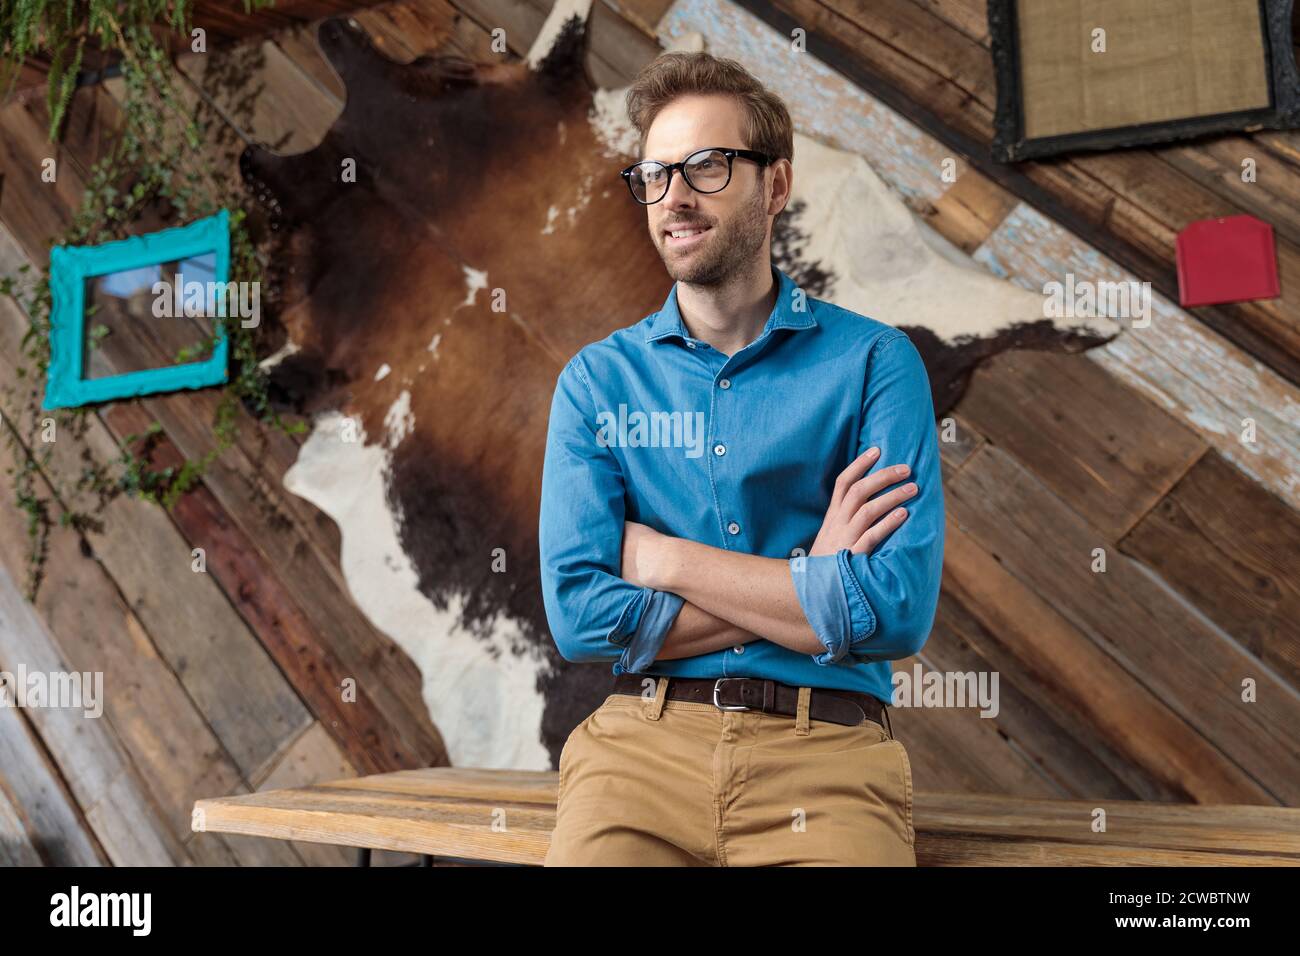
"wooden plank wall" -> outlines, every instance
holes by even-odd
[[[1166,309],[1159,333],[1082,356],[1008,353],[978,373],[956,414],[957,440],[943,445],[949,516],[944,591],[934,633],[921,655],[897,668],[1000,673],[1001,713],[990,720],[968,710],[897,711],[896,726],[910,749],[917,788],[1037,796],[1296,805],[1297,695],[1297,436],[1282,437],[1298,393],[1204,325],[1240,322],[1250,331],[1244,345],[1286,350],[1286,307],[1255,304],[1205,317]],[[90,722],[57,710],[0,711],[0,859],[22,862],[340,864],[347,856],[327,847],[191,833],[188,807],[197,798],[447,762],[424,707],[415,666],[353,606],[340,571],[334,523],[280,485],[298,450],[294,439],[243,423],[240,439],[171,513],[122,497],[107,504],[102,531],[56,535],[37,606],[22,601],[26,516],[0,495],[0,666],[14,659],[40,670],[103,670],[108,701],[103,719]],[[871,5],[853,5],[855,47],[899,68],[864,112],[879,150],[867,158],[936,231],[993,269],[1030,286],[1064,269],[1113,276],[1100,250],[1162,289],[1171,220],[1197,215],[1235,187],[1206,184],[1236,162],[1231,137],[1165,155],[1059,163],[1019,178],[1000,178],[963,153],[955,185],[938,181],[933,162],[954,150],[926,124],[893,114],[887,98],[917,98],[973,142],[987,107],[967,102],[976,120],[956,118],[963,96],[986,96],[991,74],[979,0],[888,0],[898,15],[887,30]],[[314,145],[340,110],[343,87],[317,51],[311,27],[296,27],[215,55],[183,58],[188,93],[224,118],[209,146],[232,161],[244,142],[264,141],[291,153]],[[78,92],[65,141],[55,150],[46,143],[39,97],[0,109],[0,270],[46,259],[50,239],[69,221],[89,169],[118,122],[119,81]],[[367,9],[355,16],[391,57],[404,62],[447,42],[466,55],[486,58],[491,27],[504,24],[512,54],[525,54],[551,6],[546,0],[414,0]],[[201,391],[107,405],[57,447],[48,474],[62,488],[87,456],[105,462],[123,437],[158,420],[165,430],[156,461],[200,456],[210,448],[215,394]],[[623,85],[654,53],[665,0],[596,1],[589,68],[603,86]],[[157,362],[169,342],[117,336],[101,357],[121,369]],[[0,303],[0,380],[9,381],[25,319],[8,299]],[[902,67],[916,44],[918,69],[941,63],[971,94],[934,90]],[[1217,418],[1257,415],[1267,441],[1248,453]],[[1277,162],[1300,162],[1291,133],[1249,139]],[[1267,180],[1279,197],[1300,189],[1295,168]],[[1089,188],[1036,206],[1026,202],[1082,181]],[[1214,379],[1183,382],[1169,368],[1191,364]],[[1259,703],[1240,704],[1241,677],[1258,681]],[[58,158],[58,182],[40,182],[40,159]],[[723,0],[712,30],[729,29],[737,10]],[[343,704],[338,686],[355,677],[359,700]],[[1088,570],[1096,547],[1108,553],[1104,576]],[[204,548],[207,573],[191,571],[192,548]],[[813,25],[827,12],[789,3]]]
[[[283,491],[280,478],[297,456],[291,437],[257,430],[245,416],[239,445],[222,456],[198,488],[169,514],[144,502],[117,497],[102,511],[102,533],[56,534],[34,618],[24,629],[5,628],[0,660],[68,662],[48,669],[104,671],[108,702],[102,724],[110,735],[56,734],[58,711],[33,710],[25,728],[46,743],[47,755],[28,747],[16,779],[30,779],[21,796],[49,791],[40,767],[89,767],[115,760],[96,785],[72,791],[70,806],[81,812],[80,834],[106,863],[345,863],[351,855],[335,848],[191,833],[193,800],[215,793],[287,786],[366,773],[446,763],[445,752],[421,698],[419,671],[351,602],[338,565],[338,529],[311,505]],[[9,275],[24,261],[44,262],[51,238],[69,222],[88,172],[119,119],[120,80],[78,91],[64,142],[56,150],[44,141],[44,106],[37,96],[10,104],[0,114],[5,189],[0,194],[0,268]],[[196,79],[188,95],[204,99],[228,121],[209,145],[233,163],[239,147],[255,138],[293,150],[310,147],[337,114],[338,102],[269,42],[226,52],[205,85],[199,58],[186,57],[185,72]],[[167,436],[154,455],[160,464],[209,451],[216,396],[209,392],[111,404],[89,419],[84,433],[55,442],[51,470],[61,486],[81,468],[81,454],[101,463],[115,455],[118,441],[158,420]],[[25,518],[6,495],[0,508],[0,548],[17,607],[26,554]],[[101,357],[118,370],[156,364],[162,343],[116,335]],[[7,298],[0,306],[0,381],[15,382],[13,363],[27,321]],[[273,93],[242,104],[231,85],[241,68],[257,71],[247,82]],[[40,160],[51,153],[59,164],[56,184],[40,183]],[[28,834],[43,834],[49,823],[14,813]],[[207,573],[191,571],[193,548],[204,549]],[[44,862],[64,859],[30,838]],[[357,700],[343,699],[343,680],[356,681]],[[17,726],[4,737],[18,747]]]

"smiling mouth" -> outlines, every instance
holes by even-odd
[[[673,248],[690,246],[700,241],[703,236],[710,232],[712,227],[681,227],[680,229],[664,230],[665,244]]]

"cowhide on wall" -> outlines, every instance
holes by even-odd
[[[672,285],[646,231],[646,216],[617,177],[636,141],[621,111],[622,91],[593,90],[584,70],[584,4],[561,0],[526,62],[481,64],[437,54],[400,66],[376,51],[362,30],[338,18],[321,25],[319,47],[347,87],[346,107],[317,148],[290,157],[250,147],[240,165],[274,226],[271,298],[287,338],[270,363],[276,390],[315,416],[314,429],[284,483],[330,515],[342,529],[342,569],[358,606],[422,668],[425,701],[456,766],[554,768],[567,733],[608,694],[611,665],[570,665],[553,649],[540,596],[536,535],[542,461],[550,399],[560,367],[581,347],[658,309]],[[1105,319],[1070,327],[1042,319],[1041,297],[937,254],[921,237],[911,216],[860,157],[797,138],[794,198],[773,239],[774,259],[811,293],[905,328],[926,359],[939,415],[951,408],[976,362],[1012,345],[1073,350],[1102,342],[1119,328]]]

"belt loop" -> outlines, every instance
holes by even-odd
[[[810,709],[810,703],[812,688],[807,686],[800,686],[799,691],[796,718],[795,734],[800,735],[810,735],[810,723],[809,719]]]
[[[889,707],[882,704],[882,715],[888,735],[888,739],[892,740],[895,739],[889,714]]]
[[[669,679],[666,677],[659,677],[656,690],[656,694],[653,701],[649,704],[645,710],[645,715],[647,719],[654,720],[659,720],[665,703]]]

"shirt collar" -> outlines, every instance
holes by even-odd
[[[818,324],[812,315],[809,298],[806,294],[799,294],[800,310],[794,308],[797,286],[789,275],[773,264],[772,273],[778,289],[774,307],[759,337],[776,328],[802,329],[814,327]],[[652,318],[646,330],[645,339],[647,343],[674,335],[684,340],[688,338],[677,304],[677,283],[675,282],[667,297],[663,306]]]

